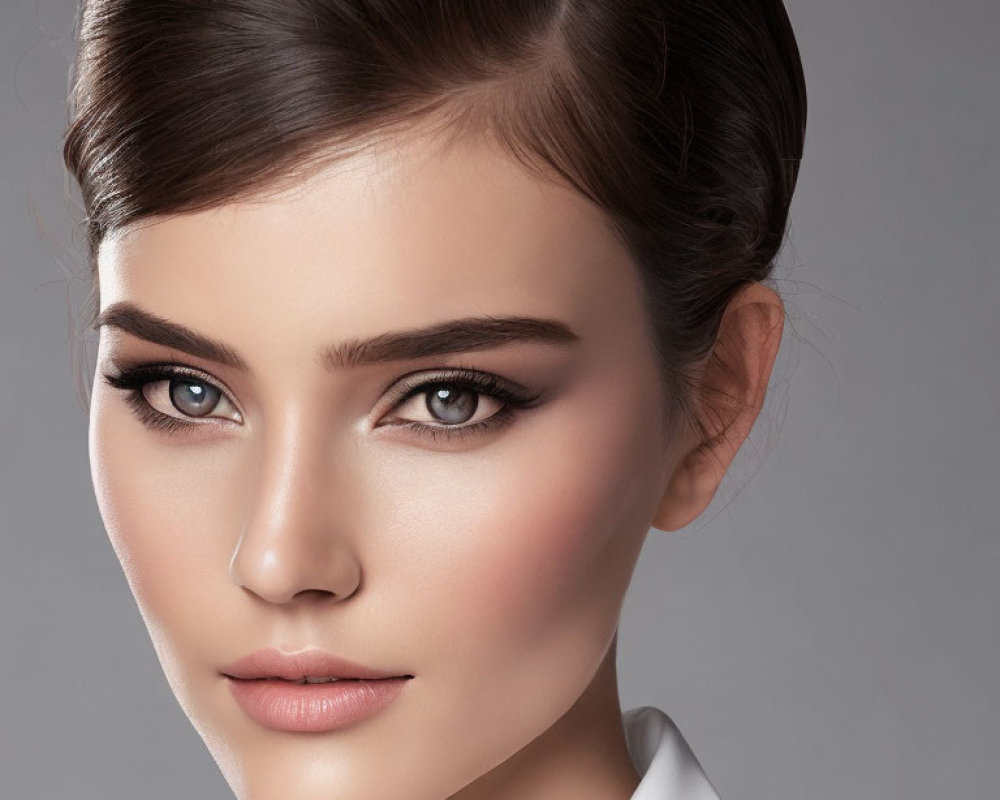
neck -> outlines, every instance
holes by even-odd
[[[617,684],[616,663],[617,633],[590,685],[566,713],[535,739],[501,764],[452,796],[449,800],[562,800],[568,797],[585,797],[591,800],[629,800],[640,780],[627,750]]]

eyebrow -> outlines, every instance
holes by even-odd
[[[521,316],[489,316],[448,320],[424,327],[384,333],[367,339],[350,339],[330,345],[317,353],[318,363],[328,371],[497,347],[516,342],[539,342],[565,345],[581,339],[571,328],[559,320]],[[178,350],[246,372],[250,372],[247,360],[227,344],[212,339],[181,324],[165,319],[128,301],[120,301],[110,305],[101,313],[92,327],[96,330],[103,326],[114,327],[143,340]]]

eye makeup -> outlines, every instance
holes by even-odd
[[[392,427],[401,428],[432,440],[460,441],[501,429],[510,424],[521,411],[536,406],[542,398],[543,392],[531,393],[523,387],[497,375],[465,367],[425,371],[404,376],[393,389],[399,396],[392,401],[390,413],[415,396],[442,389],[469,391],[495,399],[503,404],[500,409],[485,419],[471,424],[430,424],[408,420],[392,423]],[[236,404],[227,390],[201,372],[181,365],[166,363],[143,363],[119,369],[117,375],[106,371],[102,376],[108,385],[125,393],[125,399],[136,418],[149,429],[175,435],[211,423],[187,421],[184,417],[191,419],[222,419],[238,425],[242,422],[209,414],[195,418],[177,409],[181,417],[165,414],[152,406],[146,396],[146,387],[159,382],[181,380],[191,384],[212,387],[235,408]]]
[[[225,397],[235,406],[230,394],[226,389],[208,378],[202,372],[175,364],[150,362],[119,369],[117,374],[106,372],[102,376],[108,385],[124,392],[126,401],[138,420],[150,429],[171,435],[208,424],[204,422],[188,422],[181,418],[158,411],[149,402],[145,394],[145,387],[164,381],[184,380],[191,384],[209,386],[218,391],[221,397]],[[237,425],[241,422],[229,420]],[[204,415],[206,420],[211,415]],[[178,409],[178,414],[184,414]]]
[[[395,426],[429,437],[433,440],[444,439],[459,441],[501,429],[512,422],[521,411],[537,406],[542,398],[543,392],[532,393],[495,374],[463,367],[436,371],[429,380],[426,370],[405,377],[402,382],[402,396],[393,402],[392,411],[416,395],[429,393],[440,388],[456,388],[460,391],[467,390],[503,402],[502,408],[487,418],[475,423],[463,425],[442,424],[434,425],[411,421],[399,422]]]

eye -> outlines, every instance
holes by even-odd
[[[441,423],[450,426],[468,422],[480,411],[479,418],[489,417],[504,407],[504,403],[497,398],[485,393],[470,385],[453,382],[431,384],[419,389],[417,394],[411,397],[402,407],[411,409],[411,414],[422,411],[429,415],[429,421]],[[406,417],[405,413],[398,410],[397,414]],[[485,403],[479,398],[486,398]]]
[[[203,418],[225,418],[239,424],[243,418],[226,391],[200,373],[186,368],[163,364],[147,364],[123,370],[117,375],[105,374],[104,378],[109,385],[127,392],[127,401],[140,421],[149,427],[173,432],[186,427],[194,427],[204,423],[188,421]]]
[[[511,422],[519,412],[536,404],[542,393],[531,394],[524,389],[494,375],[473,370],[464,370],[459,373],[452,372],[438,378],[404,386],[402,396],[395,405],[388,421],[403,419],[396,426],[433,438],[463,438],[498,429]]]

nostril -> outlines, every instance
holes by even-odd
[[[293,596],[293,600],[298,599],[303,596],[317,601],[322,601],[338,597],[335,593],[331,591],[322,589],[305,589],[299,591]]]

